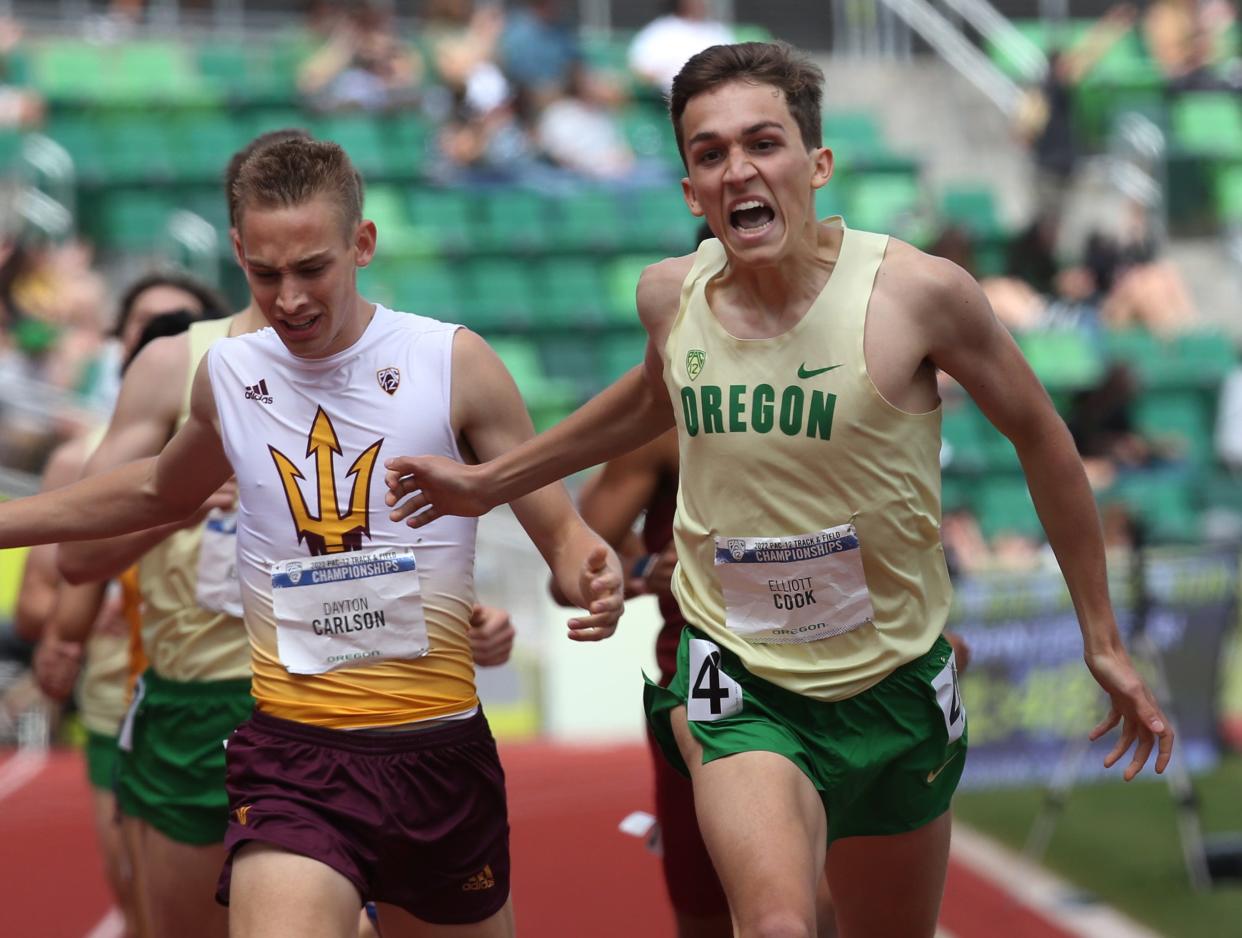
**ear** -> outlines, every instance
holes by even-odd
[[[354,246],[356,254],[356,267],[367,267],[375,255],[377,243],[377,227],[371,220],[364,219],[358,226],[354,235]]]
[[[683,197],[691,213],[696,217],[703,217],[706,213],[698,200],[691,182],[688,177],[683,177],[681,182]]]
[[[235,259],[244,272],[246,269],[241,238],[238,228],[232,226],[229,230],[229,235]]]
[[[824,186],[832,176],[835,164],[834,155],[832,149],[820,147],[814,150],[812,154],[813,164],[813,173],[811,183],[813,189],[818,189]]]

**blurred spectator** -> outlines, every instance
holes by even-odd
[[[1146,45],[1171,90],[1242,89],[1242,81],[1235,49],[1230,46],[1231,28],[1236,19],[1236,12],[1228,0],[1153,0],[1144,16],[1142,27]]]
[[[1113,363],[1097,385],[1076,393],[1071,402],[1066,422],[1080,455],[1089,468],[1093,462],[1106,462],[1113,468],[1139,468],[1149,464],[1153,457],[1152,445],[1137,431],[1133,418],[1133,407],[1138,394],[1139,386],[1133,371],[1124,363]],[[1102,471],[1099,476],[1109,476],[1110,472]],[[1088,472],[1093,481],[1098,477]]]
[[[503,11],[497,6],[476,7],[472,0],[432,0],[424,16],[422,33],[432,60],[431,64],[439,81],[458,104],[477,114],[484,114],[507,103],[512,89],[496,61],[497,49],[504,23]]]
[[[1131,3],[1121,3],[1114,6],[1094,24],[1078,42],[1070,48],[1055,50],[1049,56],[1047,71],[1040,85],[1028,91],[1018,112],[1017,131],[1029,148],[1035,171],[1035,194],[1038,211],[1059,213],[1083,153],[1074,127],[1073,106],[1074,89],[1133,25],[1137,13]]]
[[[1121,232],[1115,236],[1096,234],[1088,240],[1086,264],[1092,273],[1100,301],[1100,319],[1107,328],[1120,329],[1132,327],[1145,328],[1159,335],[1168,336],[1194,325],[1200,319],[1196,306],[1180,270],[1169,260],[1159,255],[1158,246],[1151,230],[1151,220],[1145,207],[1131,201],[1127,206]]]
[[[733,32],[722,23],[710,18],[706,0],[669,0],[664,5],[665,13],[644,26],[635,36],[629,48],[629,67],[639,81],[665,94],[669,92],[673,79],[690,57],[711,46],[733,42]]]
[[[168,318],[170,323],[177,318],[171,314],[184,313],[195,319],[202,318],[219,319],[231,314],[231,308],[226,299],[212,288],[187,274],[177,271],[158,271],[146,275],[129,284],[118,303],[116,319],[110,331],[110,339],[94,367],[98,377],[92,389],[94,396],[110,405],[119,391],[119,380],[126,364],[124,350],[137,348],[146,329],[156,318]]]
[[[429,171],[441,184],[501,184],[527,181],[537,167],[537,153],[528,128],[529,118],[528,96],[520,91],[509,95],[496,105],[489,107],[460,93],[453,97],[450,113],[441,126],[437,140],[440,159],[433,161]]]
[[[417,101],[423,68],[421,56],[396,35],[396,28],[389,5],[378,2],[358,2],[338,25],[328,41],[300,67],[298,77],[298,88],[312,106],[323,110],[354,108],[369,110],[387,110],[412,105]]]
[[[15,53],[21,42],[23,33],[17,21],[0,17],[0,128],[27,128],[41,125],[45,112],[45,105],[41,96],[32,89],[21,87],[22,77],[15,74],[11,64]]]
[[[517,9],[507,14],[500,40],[501,67],[520,92],[528,94],[531,105],[537,109],[566,93],[572,83],[576,82],[587,98],[602,103],[618,104],[624,96],[617,84],[596,73],[586,66],[576,29],[563,15],[561,0],[526,0]]]
[[[72,242],[56,245],[29,238],[16,240],[0,257],[0,321],[4,326],[6,347],[21,360],[9,362],[7,369],[73,392],[81,387],[100,348],[106,326],[101,316],[106,292],[104,281],[92,268],[93,254],[84,244]]]
[[[543,154],[558,166],[591,179],[604,180],[619,180],[628,176],[635,167],[635,157],[610,108],[589,98],[584,89],[584,69],[580,66],[572,69],[565,93],[547,104],[538,117],[535,129],[536,142]]]

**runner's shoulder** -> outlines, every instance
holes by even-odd
[[[645,324],[674,316],[677,312],[682,287],[695,262],[695,254],[668,258],[648,266],[643,270],[638,283],[636,297],[639,315]]]

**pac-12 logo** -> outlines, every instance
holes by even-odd
[[[704,367],[706,354],[704,350],[698,349],[692,349],[687,352],[686,361],[686,368],[689,378],[693,381],[700,375]]]
[[[302,576],[302,565],[296,562],[288,565],[286,569],[286,573],[290,581],[293,585],[297,585],[300,581]]]
[[[746,542],[743,538],[729,538],[727,541],[727,547],[732,558],[736,561],[740,562],[744,558]]]
[[[395,367],[388,367],[377,371],[377,378],[380,388],[390,395],[393,395],[398,388],[400,380],[400,371]]]

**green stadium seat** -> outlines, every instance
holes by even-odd
[[[103,202],[103,208],[98,219],[98,236],[105,245],[113,249],[128,251],[147,251],[158,245],[164,237],[169,217],[176,207],[161,193],[141,190],[118,190],[109,193]]]
[[[413,227],[433,239],[442,255],[459,255],[473,251],[477,226],[474,221],[475,199],[470,193],[463,190],[448,189],[416,188],[408,191],[409,218]]]
[[[996,473],[1015,473],[1021,471],[1021,466],[1012,442],[984,419],[978,425],[978,438],[979,452],[986,471]]]
[[[608,262],[603,274],[606,296],[606,308],[610,318],[614,322],[634,327],[639,325],[636,307],[636,289],[639,278],[645,268],[663,259],[660,255],[638,254],[617,256]]]
[[[963,228],[975,238],[992,238],[1002,235],[1004,230],[999,215],[994,191],[988,186],[949,186],[940,195],[940,215],[944,221]]]
[[[1177,474],[1157,472],[1134,472],[1124,475],[1109,489],[1100,495],[1101,505],[1122,503],[1130,515],[1144,524],[1147,538],[1158,543],[1195,541],[1199,533],[1200,517],[1194,503],[1195,483]]]
[[[1235,94],[1225,92],[1198,92],[1184,94],[1173,103],[1170,117],[1174,144],[1184,151],[1211,157],[1242,158],[1242,109]]]
[[[533,419],[536,429],[540,431],[556,423],[577,404],[579,397],[570,381],[549,377],[543,370],[537,346],[528,339],[512,337],[490,339],[490,344],[507,367],[524,399]]]
[[[1218,171],[1216,182],[1216,201],[1219,220],[1233,226],[1242,225],[1242,165],[1226,165]]]
[[[922,209],[922,198],[918,178],[913,175],[883,173],[855,176],[850,182],[847,199],[849,209],[846,219],[852,227],[870,231],[892,233],[914,241]]]
[[[607,334],[601,342],[603,384],[608,384],[616,380],[635,366],[643,362],[647,346],[647,333],[641,329],[629,329],[624,331]]]
[[[887,148],[881,128],[873,115],[869,112],[847,111],[835,111],[823,114],[822,123],[824,144],[833,150],[835,157],[840,160],[842,165],[850,166],[856,163],[863,163],[872,155],[885,153]]]
[[[477,259],[468,264],[469,300],[465,324],[482,332],[528,330],[534,321],[536,305],[542,300],[528,264],[510,259]]]
[[[296,108],[285,106],[283,107],[273,107],[257,108],[247,112],[249,136],[253,138],[262,134],[278,130],[303,129],[312,132],[312,123],[308,116]]]
[[[1166,366],[1168,349],[1162,340],[1146,329],[1133,328],[1120,330],[1107,330],[1101,335],[1102,349],[1106,361],[1110,363],[1123,363],[1135,372],[1142,386],[1148,388],[1163,386],[1167,382],[1168,370]]]
[[[170,124],[175,156],[175,171],[181,180],[222,183],[230,157],[250,141],[251,136],[247,127],[223,111],[193,109],[177,115]]]
[[[351,160],[366,180],[389,177],[388,155],[379,120],[367,113],[349,113],[316,120],[312,123],[315,136],[338,143],[349,155]]]
[[[542,284],[539,293],[539,301],[535,307],[535,324],[543,329],[572,330],[598,325],[607,317],[605,289],[595,260],[575,258],[552,258],[542,263],[540,272]]]
[[[476,235],[476,246],[481,250],[512,255],[516,253],[539,253],[547,246],[549,239],[549,207],[545,198],[536,193],[519,189],[499,189],[489,193],[478,202],[479,224]]]
[[[107,96],[107,76],[113,73],[115,49],[82,40],[58,39],[39,43],[34,50],[33,76],[36,87],[54,103],[86,103],[103,101]]]
[[[404,190],[399,186],[388,184],[366,186],[363,215],[375,223],[378,231],[378,249],[387,256],[402,257],[431,255],[435,253],[435,243],[425,230],[416,228],[412,225],[407,212],[407,200]]]
[[[583,192],[571,193],[555,200],[551,205],[551,216],[548,228],[550,245],[555,249],[568,252],[588,251],[611,252],[621,246],[623,226],[620,203],[614,192],[589,190]]]
[[[985,477],[980,482],[974,505],[982,532],[989,539],[1005,535],[1042,539],[1042,528],[1024,479],[1021,475]]]
[[[202,80],[190,51],[183,43],[172,41],[145,40],[123,44],[107,78],[114,99],[125,103],[140,104],[151,102],[164,102],[184,105],[208,103],[219,98]]]
[[[648,250],[680,255],[693,252],[697,243],[697,231],[702,221],[691,214],[680,194],[673,187],[663,187],[637,190],[627,201],[629,212],[625,218],[625,242],[628,249],[637,251]]]
[[[977,473],[987,469],[987,455],[985,451],[984,434],[989,428],[985,426],[986,420],[973,403],[967,400],[961,400],[946,403],[942,411],[942,422],[941,426],[942,446],[941,460],[946,472],[961,473]]]
[[[390,116],[381,122],[380,129],[387,175],[397,179],[409,180],[417,178],[425,167],[434,137],[434,130],[422,116],[406,112]]]
[[[382,261],[377,257],[377,269],[370,275],[372,283],[377,283],[392,296],[391,308],[450,322],[471,324],[468,319],[469,293],[462,279],[450,265],[424,261]]]
[[[578,399],[586,399],[608,383],[604,371],[600,345],[592,335],[563,333],[541,336],[537,342],[543,373],[553,379],[573,387]]]
[[[136,183],[169,182],[175,178],[178,159],[169,130],[168,115],[125,111],[120,117],[110,117],[101,124],[103,169],[106,179],[115,183]]]
[[[1173,458],[1185,458],[1193,466],[1202,467],[1211,465],[1214,457],[1212,411],[1212,402],[1199,391],[1153,390],[1141,395],[1135,406],[1134,413],[1135,426],[1146,438],[1158,444],[1162,443],[1173,448]]]
[[[12,128],[0,128],[0,172],[6,172],[16,165],[20,157],[22,146],[23,137],[22,133]]]
[[[71,155],[80,184],[97,185],[103,179],[105,164],[103,157],[104,142],[102,129],[97,121],[85,114],[75,113],[69,115],[53,115],[45,132]]]
[[[1090,337],[1078,330],[1066,329],[1030,332],[1018,335],[1018,343],[1035,373],[1050,392],[1082,389],[1093,385],[1103,374],[1103,362],[1098,349]]]

